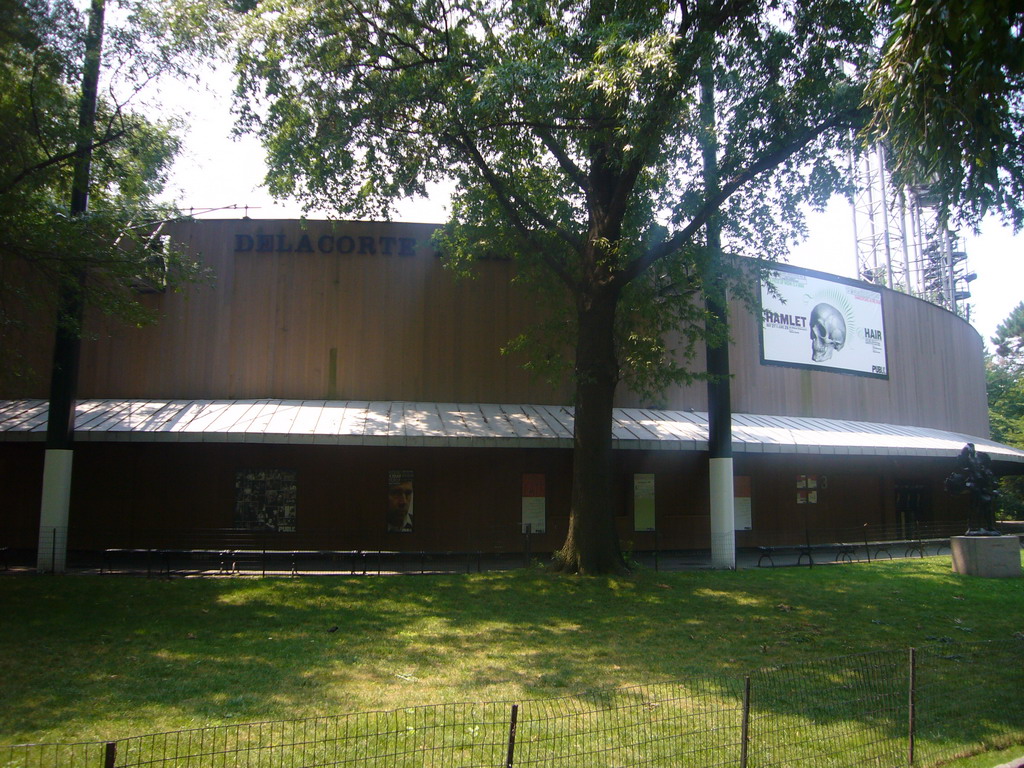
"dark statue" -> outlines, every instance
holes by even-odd
[[[945,479],[945,490],[952,494],[970,493],[971,501],[969,527],[965,535],[972,536],[999,536],[999,532],[995,527],[995,502],[999,493],[996,487],[996,479],[991,467],[991,460],[988,454],[977,452],[973,443],[966,443],[958,457],[956,469]]]

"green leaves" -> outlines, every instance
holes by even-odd
[[[1024,302],[1021,302],[998,326],[995,334],[990,340],[996,348],[996,356],[986,360],[986,379],[988,398],[990,427],[993,439],[1013,446],[1024,447]],[[1002,479],[1000,510],[1007,517],[1013,519],[1024,519],[1024,483],[1019,476]]]
[[[997,326],[995,334],[990,340],[996,348],[996,354],[1003,359],[1005,365],[1024,366],[1024,302],[1022,302]]]
[[[1024,146],[1020,139],[1024,126],[1021,95],[1024,84],[1024,42],[1021,38],[1024,12],[1013,0],[901,0],[888,9],[878,2],[878,10],[885,13],[891,25],[883,56],[871,79],[865,102],[876,112],[867,137],[887,143],[900,180],[907,185],[930,185],[950,214],[975,225],[989,209],[998,212],[1018,230],[1024,223]]]
[[[76,276],[85,271],[89,276],[83,299],[94,310],[119,317],[134,325],[154,321],[154,314],[140,303],[134,286],[158,262],[160,274],[147,276],[160,283],[196,278],[198,267],[175,252],[154,253],[154,230],[162,220],[178,215],[171,207],[154,205],[179,145],[174,124],[150,121],[111,98],[120,89],[110,81],[98,108],[96,132],[92,141],[92,175],[89,215],[72,217],[68,211],[72,170],[78,132],[81,18],[72,6],[57,2],[7,3],[10,13],[0,15],[0,38],[6,42],[0,51],[0,366],[5,374],[45,379],[47,370],[27,371],[12,350],[44,349],[51,343],[55,298],[61,284],[78,283]],[[105,44],[112,60],[136,54],[147,35],[137,26],[127,31],[114,29]],[[147,24],[157,24],[156,8],[137,5],[124,10]],[[132,58],[140,66],[135,75],[145,78],[156,58]]]

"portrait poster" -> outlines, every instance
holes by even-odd
[[[656,524],[655,499],[655,475],[643,473],[634,475],[634,530],[638,532],[645,531],[654,531]]]
[[[734,476],[734,527],[736,531],[752,530],[751,478],[747,476]]]
[[[388,500],[386,524],[388,532],[403,533],[412,533],[414,528],[414,472],[410,470],[389,470],[388,475]]]
[[[760,332],[761,362],[766,364],[835,371],[877,378],[888,378],[886,343],[881,288],[861,282],[786,265],[773,265],[766,281],[762,281],[760,290],[761,312]]]
[[[235,528],[283,532],[294,532],[296,528],[297,488],[297,471],[292,469],[244,469],[236,471],[235,484]]]
[[[546,533],[546,480],[544,474],[528,474],[522,474],[522,494],[521,523],[523,532],[538,533]]]

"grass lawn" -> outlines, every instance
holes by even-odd
[[[588,689],[743,674],[765,666],[916,645],[981,640],[1024,641],[1024,580],[982,580],[953,574],[948,556],[807,568],[762,569],[733,572],[638,573],[628,578],[577,578],[552,575],[542,569],[472,575],[363,577],[150,579],[118,576],[0,576],[0,743],[100,740],[208,725],[317,716],[447,702],[507,700],[561,696]]]
[[[1024,747],[1018,745],[1005,750],[996,750],[954,761],[944,764],[944,768],[991,768],[1008,763],[1024,756]]]

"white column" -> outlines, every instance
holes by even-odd
[[[709,460],[710,476],[710,517],[712,566],[717,569],[736,569],[735,543],[733,458],[729,458],[713,458]]]
[[[73,451],[65,449],[47,449],[45,455],[37,559],[37,571],[44,572],[63,573],[66,569],[67,537],[72,470]]]

